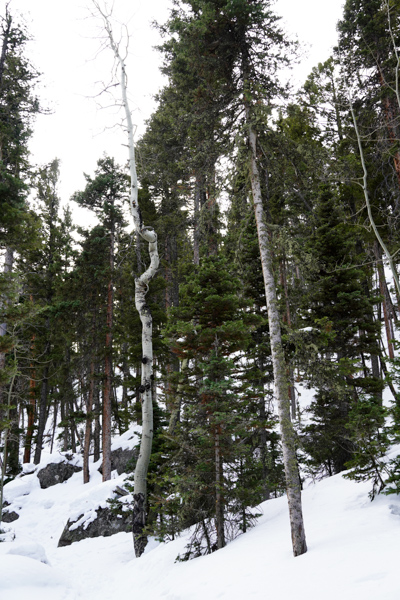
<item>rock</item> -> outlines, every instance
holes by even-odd
[[[77,472],[82,471],[82,468],[65,461],[57,463],[50,463],[44,468],[39,471],[37,475],[40,483],[40,487],[43,489],[50,487],[68,480],[73,474]]]
[[[69,520],[62,534],[58,543],[58,547],[68,546],[75,542],[88,538],[101,537],[107,537],[120,532],[131,532],[132,528],[132,516],[130,512],[126,512],[124,516],[116,515],[107,507],[105,508],[98,508],[96,511],[96,518],[85,527],[87,521],[83,521],[79,526],[71,530],[70,529],[74,524],[81,520],[84,515],[80,515],[78,519],[74,521]]]
[[[111,451],[111,470],[117,470],[119,476],[123,473],[131,472],[133,470],[134,464],[133,464],[136,459],[137,455],[136,449],[122,448],[118,448]],[[102,466],[100,466],[98,470],[102,474]],[[131,465],[128,464],[132,461]]]
[[[9,512],[6,510],[4,510],[2,514],[2,521],[6,523],[10,523],[18,519],[19,518],[19,514],[14,511]]]

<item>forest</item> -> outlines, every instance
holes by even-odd
[[[94,1],[118,67],[125,128],[117,132],[131,150],[124,166],[110,156],[100,156],[96,169],[62,209],[58,189],[60,157],[45,165],[34,164],[28,150],[36,115],[46,110],[37,93],[40,65],[32,65],[26,49],[30,31],[7,4],[0,25],[0,527],[4,486],[18,476],[25,463],[40,464],[43,448],[83,455],[83,483],[89,482],[89,462],[102,459],[102,481],[111,479],[111,440],[135,423],[142,433],[136,461],[125,485],[132,493],[133,532],[136,556],[143,554],[149,535],[168,542],[190,526],[193,533],[181,561],[214,552],[253,526],[261,502],[287,494],[294,556],[307,552],[301,505],[302,484],[345,472],[348,479],[370,482],[370,497],[400,493],[400,457],[386,458],[390,448],[400,441],[400,362],[397,329],[400,316],[400,233],[400,0],[346,0],[338,29],[337,45],[329,59],[316,65],[299,90],[293,90],[281,75],[300,61],[298,45],[286,36],[269,0],[174,0],[168,21],[157,25],[162,35],[161,53],[166,81],[144,134],[134,143],[126,90],[126,63],[113,36],[112,16]],[[74,204],[92,211],[94,225],[85,227],[73,222]],[[306,390],[312,401],[306,405],[301,400]]]

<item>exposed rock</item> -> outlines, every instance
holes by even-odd
[[[6,523],[10,523],[18,519],[19,518],[19,514],[14,511],[9,512],[6,510],[4,510],[2,514],[2,521]]]
[[[136,449],[122,448],[118,448],[111,451],[111,470],[117,470],[119,476],[123,473],[131,472],[133,469],[134,464],[133,464],[137,457],[137,453]],[[102,474],[102,466],[100,466],[98,470]]]
[[[39,471],[37,475],[42,489],[45,489],[68,480],[73,474],[77,472],[82,471],[82,467],[79,467],[66,461],[64,461],[57,463],[50,463],[44,468]]]
[[[74,521],[69,520],[62,534],[58,543],[58,547],[68,546],[77,541],[88,538],[99,537],[107,537],[120,532],[131,532],[132,528],[132,516],[130,512],[125,513],[123,516],[112,513],[109,507],[104,508],[98,508],[96,511],[96,519],[88,523],[84,521],[81,525],[71,530],[69,529],[77,522],[82,519],[83,515]]]

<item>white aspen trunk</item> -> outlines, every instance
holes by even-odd
[[[137,557],[141,556],[147,543],[147,539],[143,532],[146,520],[147,475],[151,452],[153,435],[153,403],[152,399],[153,367],[152,318],[149,308],[146,303],[146,297],[149,283],[154,276],[159,266],[159,261],[157,243],[157,235],[153,229],[144,226],[141,218],[138,201],[138,190],[132,117],[127,96],[127,80],[125,62],[114,39],[109,18],[101,9],[98,3],[94,1],[94,5],[103,18],[110,45],[120,69],[120,80],[122,100],[125,113],[128,139],[130,175],[131,180],[130,195],[130,208],[136,232],[149,244],[150,265],[145,272],[135,279],[135,306],[138,311],[142,325],[142,369],[140,390],[142,405],[142,435],[139,456],[137,460],[134,477],[134,489],[133,530],[135,553]]]
[[[400,284],[393,258],[383,240],[375,223],[372,213],[368,189],[368,176],[361,139],[351,97],[349,96],[349,100],[350,110],[356,135],[363,172],[363,181],[362,185],[369,221],[376,237],[387,259],[395,284],[398,293],[400,296]]]
[[[248,136],[250,148],[250,174],[253,199],[264,281],[269,323],[269,328],[275,390],[283,451],[283,457],[291,530],[293,552],[295,557],[304,553],[307,549],[302,512],[301,491],[296,452],[295,435],[290,416],[290,401],[288,393],[288,384],[286,372],[286,365],[281,336],[280,318],[277,303],[275,282],[273,272],[270,245],[264,214],[259,174],[256,158],[256,134],[248,122]]]

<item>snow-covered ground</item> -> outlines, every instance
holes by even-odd
[[[286,497],[270,500],[261,506],[263,514],[256,527],[216,553],[184,563],[174,561],[184,548],[188,538],[184,536],[167,544],[151,540],[144,555],[138,560],[134,556],[131,534],[120,533],[110,537],[83,540],[66,547],[57,548],[58,541],[68,518],[90,513],[93,507],[103,505],[115,486],[123,483],[124,475],[103,484],[96,465],[92,465],[90,484],[82,485],[82,473],[76,473],[67,482],[42,490],[35,471],[18,478],[6,486],[5,495],[12,508],[19,508],[20,519],[4,526],[9,530],[8,540],[0,544],[0,600],[111,600],[127,598],[145,600],[241,600],[245,599],[348,600],[397,600],[400,596],[399,559],[400,519],[400,496],[380,496],[372,502],[368,499],[369,483],[353,483],[339,475],[308,486],[303,493],[305,523],[308,546],[308,553],[295,559],[292,555]],[[52,459],[46,456],[39,470]]]

